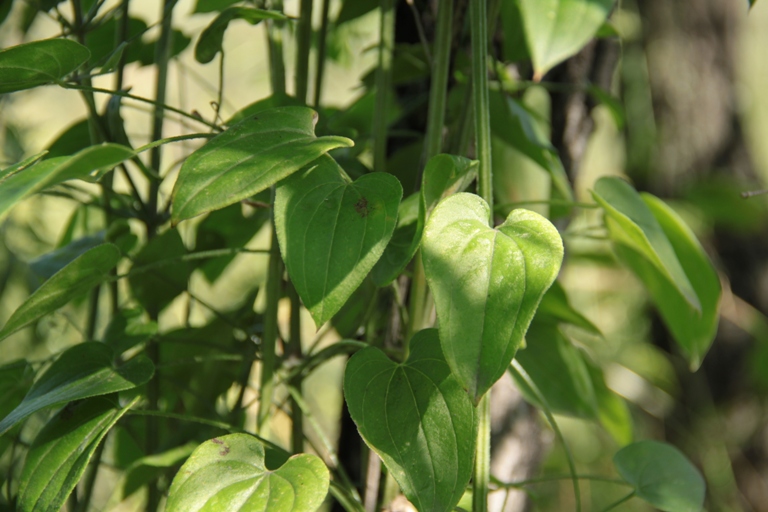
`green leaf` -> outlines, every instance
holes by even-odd
[[[625,401],[606,386],[602,369],[585,357],[585,361],[590,374],[598,408],[598,419],[605,429],[621,447],[632,442],[634,437],[634,429],[632,417]]]
[[[192,12],[195,13],[202,13],[217,12],[221,11],[234,4],[241,0],[197,0],[194,8]]]
[[[749,2],[750,9],[756,4],[757,0],[748,0]]]
[[[19,172],[35,164],[42,158],[49,153],[45,151],[42,151],[15,164],[7,168],[0,171],[0,184],[2,184],[6,179]]]
[[[408,499],[422,512],[451,511],[463,494],[472,472],[475,448],[476,420],[474,407],[459,383],[453,376],[442,354],[438,332],[434,329],[426,329],[417,333],[410,342],[410,356],[405,363],[398,364],[392,361],[378,348],[368,347],[356,353],[347,364],[344,377],[344,392],[350,413],[366,443],[380,456]]]
[[[174,224],[201,214],[224,207],[256,194],[281,180],[332,149],[353,145],[350,140],[342,137],[315,137],[313,128],[318,116],[312,109],[304,107],[286,107],[267,110],[234,125],[188,157],[181,169],[173,191],[172,219]]]
[[[115,354],[121,354],[127,350],[147,341],[158,332],[158,326],[156,321],[147,321],[145,312],[140,308],[134,308],[130,309],[121,309],[112,318],[108,325],[103,337],[103,343],[109,346],[113,349]]]
[[[10,173],[4,173],[0,180],[0,221],[4,218],[12,207],[19,201],[41,190],[71,179],[81,179],[89,181],[96,181],[101,175],[100,170],[109,170],[119,163],[133,156],[134,152],[129,148],[115,144],[103,144],[96,146],[91,146],[69,157],[50,158],[25,169]]]
[[[615,0],[517,0],[521,12],[527,44],[531,55],[535,72],[535,79],[540,79],[547,71],[567,58],[575,54],[585,46],[603,24],[612,10]]]
[[[330,480],[328,469],[319,457],[308,454],[294,455],[278,469],[270,470],[265,466],[265,452],[263,444],[252,436],[245,434],[231,434],[207,441],[199,446],[181,468],[172,482],[166,507],[167,512],[208,512],[218,511],[235,512],[239,511],[312,512],[318,509],[327,495]]]
[[[105,242],[104,232],[99,234],[82,237],[52,251],[36,258],[29,263],[30,268],[34,274],[42,280],[47,280],[61,270],[75,259],[89,250],[102,244]]]
[[[113,363],[114,354],[111,348],[99,342],[84,342],[67,349],[59,357],[34,384],[22,402],[6,417],[0,423],[0,436],[15,424],[36,412],[49,407],[80,399],[131,389],[148,382],[154,372],[153,364],[147,357],[140,355],[119,366]]]
[[[563,415],[588,419],[596,419],[598,415],[597,399],[590,374],[582,353],[565,338],[554,323],[533,322],[526,336],[527,346],[519,351],[515,357],[539,390],[552,412]],[[527,401],[543,408],[536,398],[536,393],[532,392],[525,381],[517,378],[515,373],[511,373]]]
[[[645,440],[625,447],[616,453],[613,460],[621,476],[634,487],[636,496],[664,512],[697,512],[703,509],[705,494],[705,483],[700,473],[678,449],[665,443]]]
[[[690,306],[700,312],[701,303],[678,258],[670,241],[651,211],[634,188],[624,180],[616,177],[603,177],[597,181],[592,192],[594,198],[606,212],[605,220],[610,231],[610,235],[614,242],[628,247],[641,255],[674,285]]]
[[[272,11],[246,7],[229,7],[222,11],[201,34],[199,39],[195,47],[195,57],[197,61],[204,64],[210,62],[214,58],[217,53],[222,52],[222,46],[224,34],[230,22],[235,19],[241,19],[255,25],[266,19],[285,21],[289,19],[283,14],[277,11]]]
[[[70,300],[83,294],[106,279],[110,270],[115,267],[121,256],[119,249],[111,244],[102,244],[87,251],[72,261],[46,281],[14,312],[0,332],[0,340],[44,316],[67,304]]]
[[[700,300],[701,310],[694,309],[679,290],[645,258],[632,248],[622,245],[616,247],[617,254],[639,277],[648,290],[664,321],[688,362],[692,371],[698,369],[717,333],[721,287],[718,275],[707,255],[690,229],[678,215],[661,200],[649,194],[642,194],[643,200],[660,225],[693,288],[696,295]]]
[[[138,401],[138,397],[121,409],[113,400],[106,397],[100,397],[70,405],[60,411],[43,429],[37,436],[29,450],[20,481],[18,511],[27,512],[49,510],[60,510],[82,476],[96,449],[108,432],[123,415]]]
[[[370,12],[379,7],[379,2],[376,0],[343,0],[342,6],[336,21],[337,26],[356,19]]]
[[[421,242],[425,220],[440,199],[466,189],[476,176],[478,162],[461,157],[444,154],[431,157],[424,170],[420,193],[411,195],[400,204],[396,229],[380,260],[375,265],[371,274],[374,281],[378,286],[383,286],[393,281],[405,268],[415,254]]]
[[[436,207],[426,225],[422,247],[426,278],[435,298],[443,351],[451,369],[476,403],[504,373],[520,345],[542,297],[557,276],[563,257],[562,241],[556,229],[547,219],[533,212],[521,209],[512,211],[504,223],[496,229],[488,227],[489,207],[481,198],[473,194],[462,193],[446,198]]]
[[[402,196],[402,187],[395,177],[386,173],[369,173],[352,182],[333,159],[326,155],[282,183],[278,188],[274,206],[275,222],[281,252],[291,279],[299,295],[318,326],[330,319],[344,304],[361,283],[382,254],[394,231],[399,203]]]
[[[18,360],[0,367],[0,417],[5,417],[16,407],[20,404],[26,394],[32,385],[34,377],[34,372],[28,362],[24,360]],[[10,445],[15,442],[16,436],[16,430],[13,428],[9,434],[0,436],[0,457]]]
[[[565,291],[558,281],[555,281],[543,297],[536,313],[536,319],[550,320],[571,324],[597,336],[601,336],[600,330],[589,320],[571,306]]]
[[[90,53],[87,48],[73,41],[65,39],[47,39],[19,45],[0,51],[0,94],[31,88],[55,82],[75,70],[90,58]]]

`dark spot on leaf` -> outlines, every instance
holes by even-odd
[[[367,198],[361,197],[354,206],[355,210],[361,218],[365,218],[368,214],[370,209],[368,203]]]
[[[224,447],[219,453],[220,456],[224,456],[228,455],[229,451],[230,451],[229,447],[225,445]]]
[[[222,445],[225,443],[217,438],[214,438],[210,441],[216,444]]]

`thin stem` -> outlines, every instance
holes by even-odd
[[[379,59],[375,77],[375,88],[376,92],[373,127],[372,131],[373,143],[373,163],[374,171],[386,171],[387,142],[388,118],[389,114],[388,99],[391,86],[392,74],[392,53],[394,45],[394,0],[381,0]]]
[[[431,158],[441,152],[442,146],[444,122],[447,99],[447,88],[451,51],[451,42],[453,18],[453,0],[446,0],[438,4],[437,23],[435,45],[435,56],[433,61],[431,79],[429,102],[424,154],[424,164]]]
[[[270,73],[270,78],[273,94],[276,96],[285,96],[286,92],[285,73],[285,66],[283,53],[282,22],[274,20],[268,20],[267,31],[269,53]],[[281,12],[283,11],[283,0],[272,0],[270,5],[271,9]]]
[[[348,512],[366,512],[362,505],[352,497],[350,493],[338,483],[332,480],[329,489],[330,493],[343,508]]]
[[[288,293],[291,305],[288,351],[290,357],[298,363],[303,360],[301,333],[301,323],[300,319],[301,305],[299,297],[295,287],[290,283],[288,289]],[[292,442],[291,446],[294,453],[299,453],[304,451],[303,413],[301,408],[292,394],[290,405],[291,407],[292,431]],[[298,373],[290,379],[290,386],[296,390],[299,395],[302,395],[303,377],[301,373]]]
[[[299,101],[306,104],[307,98],[309,75],[309,62],[312,31],[312,14],[313,0],[300,0],[300,10],[299,19],[297,25],[297,58],[296,63],[295,86],[296,96]]]
[[[491,478],[494,487],[502,489],[507,488],[520,488],[531,485],[563,480],[571,480],[574,475],[550,475],[513,482],[502,482],[492,477]],[[618,485],[629,486],[630,484],[624,480],[616,478],[606,477],[598,475],[577,475],[577,479],[590,481],[610,483]]]
[[[366,470],[365,482],[364,505],[366,512],[376,512],[378,508],[377,509],[380,482],[382,469],[381,464],[381,460],[377,454],[371,450],[368,450],[368,462]]]
[[[322,96],[322,89],[326,55],[327,39],[327,35],[329,24],[329,14],[330,0],[323,0],[321,7],[321,26],[318,35],[318,45],[316,59],[316,69],[314,93],[313,106],[319,107]]]
[[[633,490],[632,492],[625,496],[621,498],[604,509],[603,508],[603,512],[608,512],[616,508],[620,505],[628,501],[634,497],[636,493]]]
[[[490,121],[488,83],[487,49],[488,39],[486,9],[487,5],[486,0],[470,0],[470,19],[471,29],[473,100],[475,119],[475,128],[476,156],[479,161],[478,182],[478,193],[486,202],[490,208],[490,221],[493,225],[493,200]]]
[[[490,475],[490,438],[491,432],[490,409],[490,393],[486,393],[482,398],[476,410],[479,418],[473,478],[473,512],[487,512]]]

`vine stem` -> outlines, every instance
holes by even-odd
[[[394,45],[394,0],[381,0],[380,39],[378,55],[379,59],[375,77],[376,91],[374,117],[372,133],[373,141],[373,165],[374,171],[386,171],[387,138],[388,124],[388,98],[392,77],[392,53]]]
[[[329,16],[330,0],[323,0],[321,8],[321,26],[318,34],[316,70],[315,75],[315,82],[313,106],[319,107],[322,96],[322,90],[327,44],[327,36],[329,25]]]
[[[296,96],[299,101],[306,104],[308,90],[310,49],[312,36],[312,14],[313,0],[301,0],[299,19],[297,25],[297,54],[295,80],[296,80],[295,86]]]
[[[485,200],[489,207],[489,223],[493,228],[493,190],[491,168],[491,142],[487,64],[488,33],[487,22],[487,0],[470,0],[470,25],[471,29],[473,101],[475,122],[476,157],[479,161],[478,184],[479,195]],[[490,408],[490,393],[486,393],[481,400],[477,410],[479,418],[473,481],[473,512],[487,512],[490,473],[490,431],[491,427]]]
[[[283,44],[282,29],[283,25],[281,21],[273,20],[267,20],[267,37],[269,53],[270,75],[270,80],[273,94],[278,97],[282,97],[286,94],[285,71],[285,66],[283,54]],[[283,0],[273,0],[270,4],[270,8],[283,13]]]
[[[300,320],[301,306],[300,299],[295,288],[292,283],[288,285],[288,293],[291,306],[289,332],[289,338],[288,351],[291,358],[298,362],[303,361],[303,355],[301,333],[301,318]],[[299,453],[304,451],[304,445],[303,410],[292,393],[291,398],[292,441],[291,445],[293,453]],[[290,384],[300,396],[303,392],[303,377],[301,373],[298,373],[290,379]]]

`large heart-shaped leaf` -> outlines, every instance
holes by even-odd
[[[504,373],[521,343],[541,298],[557,276],[563,257],[562,241],[555,227],[541,215],[522,209],[512,211],[504,223],[496,229],[488,227],[489,207],[479,196],[461,192],[444,200],[436,207],[426,225],[422,247],[426,278],[435,298],[441,340],[445,357],[454,373],[476,403]]]
[[[93,175],[94,171],[110,169],[119,163],[131,157],[135,154],[130,148],[116,144],[104,144],[96,146],[91,146],[71,156],[51,158],[38,163],[30,167],[0,176],[0,221],[17,202],[43,189],[71,179],[85,179],[91,181],[99,178],[100,174]]]
[[[394,231],[399,203],[402,196],[402,187],[395,177],[386,173],[369,173],[352,182],[330,156],[324,156],[278,186],[275,202],[275,223],[281,252],[294,286],[318,326],[322,325],[336,313],[360,284],[382,254]]]
[[[211,140],[187,158],[180,171],[173,193],[172,219],[174,223],[238,202],[266,189],[334,148],[352,146],[353,142],[347,138],[334,136],[316,137],[313,130],[318,117],[314,111],[306,107],[281,107],[263,111],[239,122]]]
[[[139,399],[138,397],[124,407],[119,407],[114,400],[104,397],[99,397],[65,407],[49,422],[37,436],[29,450],[20,481],[18,510],[23,512],[60,510],[66,500],[81,478],[91,458],[106,434],[115,424]]]
[[[252,436],[245,434],[232,434],[206,441],[198,447],[179,471],[173,481],[166,506],[167,512],[195,512],[199,511],[244,512],[258,511],[291,512],[312,512],[318,509],[327,495],[330,480],[328,469],[318,456],[307,454],[294,455],[277,470],[268,470],[265,465],[265,452],[263,444]]]
[[[552,67],[578,52],[595,34],[605,21],[612,10],[615,0],[517,0],[520,8],[527,43],[534,67],[536,79],[540,79]]]
[[[214,59],[216,54],[222,51],[222,46],[224,34],[230,22],[235,19],[242,19],[254,26],[265,19],[280,20],[287,20],[288,18],[280,12],[246,7],[236,7],[227,8],[221,12],[201,34],[199,39],[195,47],[195,57],[198,62],[203,63],[207,63]]]
[[[47,39],[28,43],[16,46],[0,51],[0,94],[26,89],[54,82],[64,77],[89,59],[90,53],[87,48],[73,41],[66,39]]]
[[[634,487],[636,496],[665,512],[697,512],[703,509],[705,493],[705,483],[700,473],[678,449],[665,443],[645,440],[628,445],[616,453],[613,460],[621,476]]]
[[[139,356],[117,367],[113,361],[114,355],[112,349],[100,342],[86,342],[74,346],[65,351],[34,384],[21,403],[6,417],[0,423],[0,436],[16,423],[36,412],[45,408],[75,400],[127,390],[148,382],[154,372],[154,367],[151,361],[143,355]]]
[[[102,244],[87,251],[72,261],[46,281],[14,312],[0,332],[0,341],[4,338],[44,316],[67,304],[72,299],[83,294],[106,279],[121,257],[119,249],[114,244]]]
[[[394,363],[379,349],[370,347],[357,352],[347,363],[344,380],[344,392],[350,413],[366,443],[380,456],[408,499],[422,512],[444,512],[452,510],[460,499],[471,476],[474,456],[476,429],[475,409],[459,383],[453,376],[442,354],[436,329],[426,329],[417,333],[410,342],[411,351],[408,360],[401,364]]]

